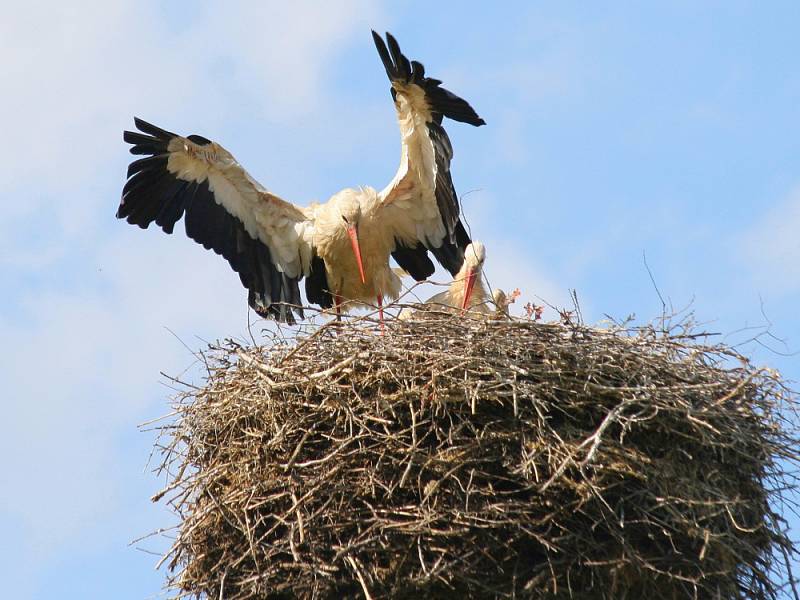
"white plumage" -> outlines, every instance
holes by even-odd
[[[270,192],[249,175],[224,147],[201,136],[179,136],[136,118],[137,132],[125,132],[125,140],[133,145],[130,152],[146,156],[131,163],[117,216],[145,228],[153,221],[169,233],[185,212],[186,235],[227,258],[249,292],[249,304],[261,314],[292,322],[291,308],[301,315],[298,281],[305,277],[307,299],[326,308],[344,301],[362,303],[398,298],[401,283],[388,264],[390,255],[418,281],[427,278],[434,270],[428,251],[453,274],[461,269],[469,239],[459,219],[458,201],[449,171],[453,148],[441,124],[444,116],[478,126],[484,123],[467,102],[441,87],[438,80],[427,78],[421,63],[406,59],[393,37],[387,33],[388,49],[382,38],[373,32],[375,43],[390,80],[401,133],[401,159],[399,169],[390,184],[380,192],[370,187],[348,188],[332,196],[327,202],[300,208]]]

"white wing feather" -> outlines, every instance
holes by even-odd
[[[298,277],[308,273],[311,254],[312,224],[303,210],[271,193],[248,174],[228,151],[218,144],[214,143],[199,145],[184,137],[177,137],[170,141],[167,169],[181,180],[203,183],[206,179],[216,201],[241,222],[250,236],[263,242],[270,250],[276,267],[290,277]]]
[[[435,195],[437,169],[434,147],[428,133],[427,123],[431,118],[430,111],[422,91],[417,87],[393,83],[396,93],[396,104],[402,144],[400,165],[394,178],[379,194],[379,202],[392,215],[391,222],[396,226],[396,237],[412,247],[420,240],[429,246],[438,247],[445,234]]]

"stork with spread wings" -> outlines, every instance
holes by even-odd
[[[183,216],[187,236],[226,258],[249,292],[248,303],[258,314],[293,323],[294,315],[303,316],[298,282],[305,277],[306,300],[325,308],[336,307],[338,312],[342,302],[382,304],[384,298],[397,299],[402,283],[389,266],[389,255],[419,282],[436,270],[428,252],[454,276],[461,268],[469,238],[459,218],[459,204],[450,173],[453,150],[442,123],[444,117],[478,126],[485,124],[468,103],[441,86],[441,81],[427,77],[423,65],[406,59],[393,36],[386,34],[386,42],[373,31],[373,38],[389,78],[400,127],[402,145],[400,166],[392,182],[380,192],[370,187],[348,188],[333,195],[327,202],[302,208],[280,198],[256,182],[224,147],[199,135],[180,136],[136,118],[137,132],[124,131],[124,140],[132,145],[131,154],[144,156],[130,164],[117,216],[146,229],[153,221],[169,234]]]

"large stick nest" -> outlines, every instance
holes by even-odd
[[[226,343],[207,354],[209,373],[205,387],[191,388],[177,399],[177,418],[162,429],[160,445],[171,484],[161,493],[182,519],[168,555],[169,585],[181,596],[238,599],[298,597],[435,598],[471,597],[582,598],[778,598],[794,552],[778,512],[797,471],[798,439],[789,416],[795,399],[775,372],[755,368],[731,348],[709,344],[686,329],[613,326],[601,329],[571,324],[543,324],[525,320],[470,320],[431,312],[426,319],[389,322],[384,336],[367,320],[324,325],[287,342],[276,337],[263,347]]]

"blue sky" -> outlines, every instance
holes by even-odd
[[[10,598],[147,598],[159,596],[164,574],[154,571],[155,557],[127,546],[128,542],[173,520],[167,512],[147,500],[161,484],[145,467],[153,436],[137,432],[136,424],[168,412],[168,390],[158,372],[180,373],[194,362],[189,351],[207,340],[246,335],[246,295],[225,262],[179,235],[135,228],[113,219],[129,156],[120,134],[135,114],[173,131],[202,134],[224,144],[259,181],[283,197],[301,204],[355,184],[385,185],[398,167],[399,139],[386,81],[368,30],[392,30],[406,53],[472,103],[488,126],[448,125],[456,154],[452,170],[473,235],[488,245],[487,272],[492,285],[522,289],[524,299],[566,304],[569,289],[576,288],[587,322],[635,313],[641,321],[660,315],[661,303],[642,260],[645,255],[662,295],[678,308],[691,304],[699,320],[737,344],[754,335],[739,329],[771,323],[773,352],[752,342],[742,348],[756,360],[800,381],[800,341],[800,77],[799,4],[792,2],[672,2],[668,6],[622,3],[587,8],[585,3],[442,3],[176,2],[99,1],[19,3],[5,9],[0,25],[2,144],[0,148],[0,329],[7,355],[0,362],[7,430],[0,440],[0,563],[6,568],[5,593]],[[137,545],[158,552],[164,544],[150,540]]]

